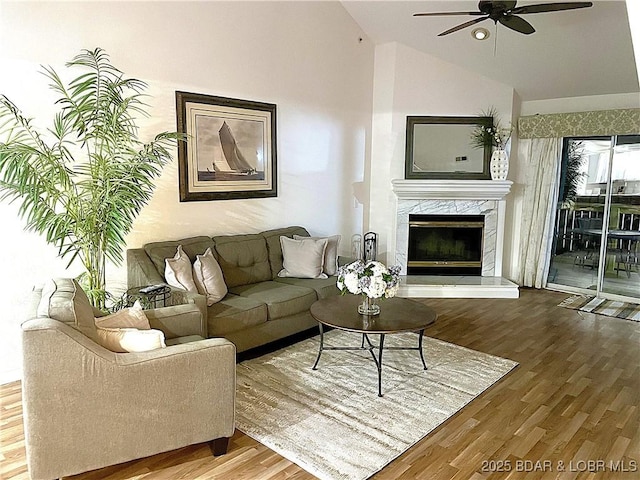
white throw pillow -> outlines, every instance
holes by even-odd
[[[293,239],[297,240],[309,238],[316,240],[327,238],[327,246],[325,251],[323,271],[329,276],[333,276],[337,274],[338,266],[338,248],[341,237],[340,235],[335,235],[327,237],[306,237],[298,235],[293,235]]]
[[[318,240],[307,237],[301,240],[297,240],[291,239],[285,236],[281,236],[280,239],[283,256],[283,268],[278,274],[279,277],[314,278],[328,278],[323,270],[325,251],[327,247],[327,238]]]
[[[143,352],[166,347],[164,335],[162,331],[153,329],[144,330],[140,330],[133,328],[107,328],[97,327],[98,342],[105,348],[116,353],[137,352]]]
[[[192,266],[189,257],[184,253],[181,245],[178,245],[176,255],[172,258],[165,259],[165,281],[171,286],[194,293],[198,292],[197,288],[193,279]]]
[[[193,278],[199,293],[207,296],[207,305],[210,306],[218,302],[224,298],[228,291],[221,268],[212,253],[211,248],[207,248],[204,254],[196,256],[196,259],[193,265]]]
[[[95,318],[95,323],[97,327],[106,328],[132,328],[142,330],[149,330],[151,327],[148,319],[143,310],[139,300],[137,300],[132,307],[126,308],[109,315]]]

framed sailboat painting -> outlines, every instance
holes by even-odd
[[[178,154],[180,201],[202,201],[273,197],[277,196],[276,127],[276,105],[266,103],[176,91],[177,130],[187,138],[178,144]]]

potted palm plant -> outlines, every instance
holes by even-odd
[[[154,180],[172,157],[169,148],[182,138],[178,133],[162,132],[146,143],[139,140],[136,118],[146,114],[143,93],[147,86],[142,80],[124,77],[123,73],[112,65],[105,51],[98,49],[84,50],[65,66],[80,73],[66,84],[52,67],[43,67],[43,72],[50,82],[49,86],[58,96],[59,112],[54,116],[52,128],[42,133],[5,95],[0,95],[0,200],[20,203],[19,214],[26,224],[25,229],[43,235],[47,242],[56,246],[62,258],[68,259],[69,265],[78,258],[85,270],[82,282],[95,307],[104,308],[107,295],[105,287],[105,268],[107,259],[117,265],[122,263],[126,237],[135,218],[150,199],[154,190]]]

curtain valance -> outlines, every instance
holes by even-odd
[[[640,109],[618,109],[616,110],[608,110],[570,113],[536,115],[520,117],[518,121],[518,138],[558,138],[576,136],[599,136],[640,134]]]

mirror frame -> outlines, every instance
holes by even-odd
[[[405,179],[457,179],[480,180],[487,180],[491,179],[490,170],[490,162],[492,151],[492,145],[484,145],[483,168],[482,172],[441,171],[437,172],[422,171],[418,172],[413,171],[413,157],[414,131],[416,125],[428,124],[447,125],[458,125],[485,126],[489,127],[493,126],[493,117],[477,116],[407,116],[406,131],[405,166]]]

